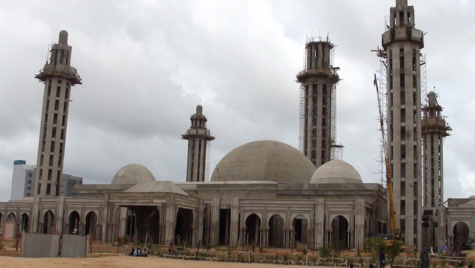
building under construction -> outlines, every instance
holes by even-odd
[[[446,239],[445,230],[445,224],[443,214],[444,209],[443,205],[444,201],[443,196],[443,172],[443,148],[444,138],[448,136],[451,129],[442,115],[442,108],[437,101],[437,96],[435,92],[430,92],[427,96],[427,101],[423,108],[422,127],[422,151],[423,161],[422,165],[423,169],[423,196],[422,235],[423,247],[435,247],[438,245],[444,245]]]
[[[337,73],[338,67],[332,67],[332,51],[334,46],[328,39],[325,41],[310,41],[306,43],[305,53],[304,70],[297,75],[297,80],[301,83],[300,120],[300,136],[301,150],[311,161],[317,168],[331,159],[331,151],[333,146],[335,146],[336,132],[336,121],[335,123],[336,110],[335,93],[336,85],[340,79]]]

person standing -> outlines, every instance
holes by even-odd
[[[430,264],[430,259],[429,252],[426,247],[421,253],[420,258],[421,264],[421,268],[429,268]]]
[[[385,266],[385,253],[384,248],[381,248],[379,255],[380,268],[384,268]]]

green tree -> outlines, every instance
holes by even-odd
[[[370,253],[372,258],[371,262],[373,263],[378,259],[380,250],[382,248],[386,250],[386,246],[385,242],[383,238],[375,237],[369,237],[371,238],[366,238],[364,241],[364,246],[366,250],[366,251]]]
[[[403,242],[398,240],[394,240],[393,245],[387,249],[387,254],[389,254],[390,260],[390,266],[391,268],[393,267],[394,259],[400,254],[402,246],[403,246]]]

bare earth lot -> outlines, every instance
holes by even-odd
[[[281,265],[277,265],[252,263],[230,263],[218,262],[182,260],[163,258],[153,256],[145,258],[138,257],[118,256],[97,257],[89,258],[29,258],[0,256],[0,267],[33,267],[38,268],[73,267],[102,267],[106,268],[125,267],[135,268],[158,267],[164,267],[179,268],[184,267],[207,268],[230,268],[232,267],[261,268],[284,267]],[[300,265],[287,265],[285,267],[303,267]]]

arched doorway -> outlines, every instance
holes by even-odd
[[[332,248],[347,249],[349,248],[348,241],[348,222],[345,217],[344,217],[340,215],[340,216],[335,217],[332,221],[331,225],[332,233],[331,237],[330,244]]]
[[[469,234],[469,228],[467,224],[463,222],[459,222],[453,226],[453,241],[452,250],[456,252],[460,252],[462,248],[462,245],[466,244],[468,242]]]
[[[261,221],[259,217],[255,214],[251,214],[251,215],[247,217],[246,222],[246,234],[245,232],[246,237],[245,238],[247,242],[247,244],[251,244],[253,241],[256,246],[261,244],[260,243],[260,235]]]
[[[297,246],[298,243],[305,244],[307,244],[308,240],[308,221],[304,216],[300,215],[297,215],[293,220],[292,225],[294,233],[294,237],[295,245],[293,246]]]
[[[96,214],[94,211],[90,211],[86,216],[86,220],[85,231],[84,235],[89,235],[91,239],[96,239],[98,238],[96,234],[97,215]]]
[[[5,234],[4,238],[7,239],[14,239],[16,236],[18,231],[17,228],[16,220],[16,216],[14,213],[10,213],[9,215],[8,213],[7,219],[5,225]]]
[[[179,208],[176,218],[175,235],[175,245],[181,245],[192,246],[193,228],[193,213],[191,209]]]
[[[157,208],[152,213],[150,217],[149,227],[150,239],[151,243],[154,244],[160,244],[160,214]]]
[[[54,230],[54,215],[52,211],[50,210],[49,210],[44,214],[43,219],[43,228],[42,233],[47,234],[53,234]]]
[[[78,212],[76,211],[72,211],[74,212],[71,212],[68,218],[69,225],[68,226],[68,234],[78,234],[80,233],[79,229],[80,221],[80,216]]]
[[[21,230],[22,234],[24,232],[29,232],[29,218],[28,214],[24,213],[21,216]]]
[[[269,219],[269,237],[268,246],[270,247],[279,248],[283,248],[284,246],[284,228],[285,226],[283,218],[280,215],[276,214]]]

